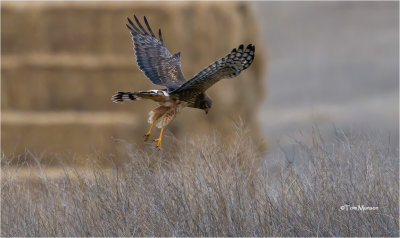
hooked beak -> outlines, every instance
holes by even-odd
[[[204,109],[205,113],[208,114],[209,108],[205,108],[207,109]]]

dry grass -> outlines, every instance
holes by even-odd
[[[3,166],[1,186],[2,191],[1,236],[7,236],[399,236],[398,183],[398,148],[382,142],[375,143],[366,135],[352,137],[344,133],[338,133],[334,142],[324,142],[317,132],[313,137],[313,144],[307,145],[297,142],[294,147],[273,155],[277,159],[284,162],[277,173],[269,173],[269,157],[265,161],[256,153],[247,131],[239,127],[231,145],[224,145],[218,135],[187,141],[175,141],[175,146],[169,150],[151,153],[135,150],[127,145],[128,163],[106,170],[94,162],[89,170],[78,170],[64,164],[62,174],[56,178],[47,176],[39,160],[32,167],[40,168],[31,180],[21,179],[7,165]],[[340,207],[346,204],[354,205],[377,206],[379,210],[369,211],[341,211]]]

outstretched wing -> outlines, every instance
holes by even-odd
[[[182,73],[181,68],[180,53],[178,53],[171,55],[164,43],[161,32],[159,28],[159,40],[154,34],[145,16],[144,21],[148,31],[143,27],[135,15],[133,16],[137,25],[136,25],[128,18],[129,24],[126,24],[131,33],[137,61],[139,67],[144,73],[154,84],[166,86],[170,90],[176,89],[186,81]]]
[[[218,81],[224,78],[231,78],[237,76],[242,71],[249,67],[253,61],[255,56],[255,46],[250,44],[244,49],[244,45],[240,45],[237,49],[233,49],[229,54],[215,62],[200,72],[177,89],[171,92],[173,94],[177,94],[181,99],[190,98],[199,94],[205,91]]]

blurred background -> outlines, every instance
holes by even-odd
[[[18,155],[28,149],[32,152],[54,160],[54,154],[69,157],[86,157],[95,153],[115,155],[118,161],[118,153],[123,150],[126,143],[153,151],[156,144],[152,142],[143,142],[144,135],[148,129],[148,112],[158,106],[154,102],[146,100],[134,103],[114,104],[110,97],[118,91],[136,91],[163,88],[152,84],[138,68],[132,46],[131,36],[125,25],[127,21],[126,17],[135,14],[141,19],[146,16],[154,31],[162,29],[164,40],[171,54],[181,51],[182,69],[185,76],[190,78],[216,60],[224,56],[239,45],[252,43],[261,47],[255,63],[239,77],[216,85],[208,91],[215,102],[212,111],[207,115],[202,110],[186,109],[168,126],[163,142],[163,148],[168,149],[173,141],[167,138],[189,139],[200,134],[208,134],[216,130],[228,138],[231,133],[232,122],[240,116],[252,127],[252,131],[257,132],[256,114],[263,98],[263,70],[265,63],[260,40],[258,22],[249,4],[208,2],[201,3],[169,2],[162,3],[148,2],[4,2],[2,7],[2,148],[6,155]],[[160,130],[154,130],[152,138],[157,138]],[[254,133],[255,138],[261,138],[260,133]]]
[[[251,67],[236,78],[218,83],[208,91],[214,101],[213,108],[207,116],[200,110],[186,109],[168,127],[167,136],[176,136],[179,140],[217,131],[228,138],[234,121],[241,117],[249,125],[255,140],[260,141],[260,150],[273,150],[279,146],[288,146],[293,137],[307,138],[306,134],[316,125],[329,135],[333,126],[356,131],[375,130],[392,133],[394,141],[398,141],[399,89],[398,81],[399,71],[399,21],[398,2],[168,2],[162,3],[106,2],[2,2],[1,15],[1,73],[2,151],[10,157],[23,153],[26,149],[38,153],[86,156],[95,152],[116,154],[121,146],[115,140],[123,140],[142,148],[153,147],[141,140],[148,127],[147,120],[148,112],[156,106],[153,102],[114,104],[109,99],[117,91],[133,91],[160,88],[151,84],[136,65],[130,36],[125,26],[126,16],[146,15],[153,29],[162,29],[165,42],[172,54],[181,50],[182,68],[185,76],[189,78],[211,63],[242,43],[256,45],[256,59]],[[163,140],[165,148],[173,140]]]
[[[335,126],[344,130],[391,134],[394,145],[398,145],[399,117],[399,2],[257,2],[252,6],[260,23],[260,30],[262,34],[262,42],[267,45],[268,63],[268,71],[264,77],[268,86],[267,97],[261,108],[259,117],[264,133],[268,136],[270,148],[278,144],[285,146],[295,138],[301,140],[310,138],[311,128],[317,126],[324,135],[329,137]]]

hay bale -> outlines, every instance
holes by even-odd
[[[101,2],[4,2],[2,6],[2,105],[3,115],[22,112],[39,113],[60,112],[60,122],[57,126],[41,124],[27,120],[20,120],[19,125],[10,119],[3,121],[3,151],[8,153],[21,151],[27,147],[37,151],[60,152],[68,149],[78,154],[87,153],[93,148],[110,151],[106,142],[95,138],[104,137],[106,141],[113,136],[140,142],[147,126],[147,113],[157,105],[151,102],[143,102],[117,105],[110,102],[110,97],[115,91],[124,90],[132,91],[161,88],[150,83],[136,65],[129,33],[125,26],[126,17],[135,14],[140,17],[146,15],[153,29],[162,28],[164,40],[171,53],[181,51],[183,74],[189,78],[240,44],[254,43],[257,48],[256,58],[252,66],[236,78],[223,80],[207,91],[214,101],[213,108],[207,116],[201,110],[187,109],[169,126],[169,130],[178,137],[189,134],[208,133],[216,128],[224,135],[229,136],[233,118],[240,116],[256,131],[257,125],[255,117],[259,103],[263,96],[262,74],[264,63],[257,24],[248,4],[237,2],[175,2],[171,3]],[[130,112],[138,123],[135,128],[127,129],[127,125],[121,125],[117,122],[111,126],[96,125],[96,130],[82,130],[82,124],[62,124],[62,113],[62,112],[81,113],[100,112],[115,115],[126,112]],[[19,143],[12,142],[19,137]],[[26,131],[32,132],[29,136]]]

